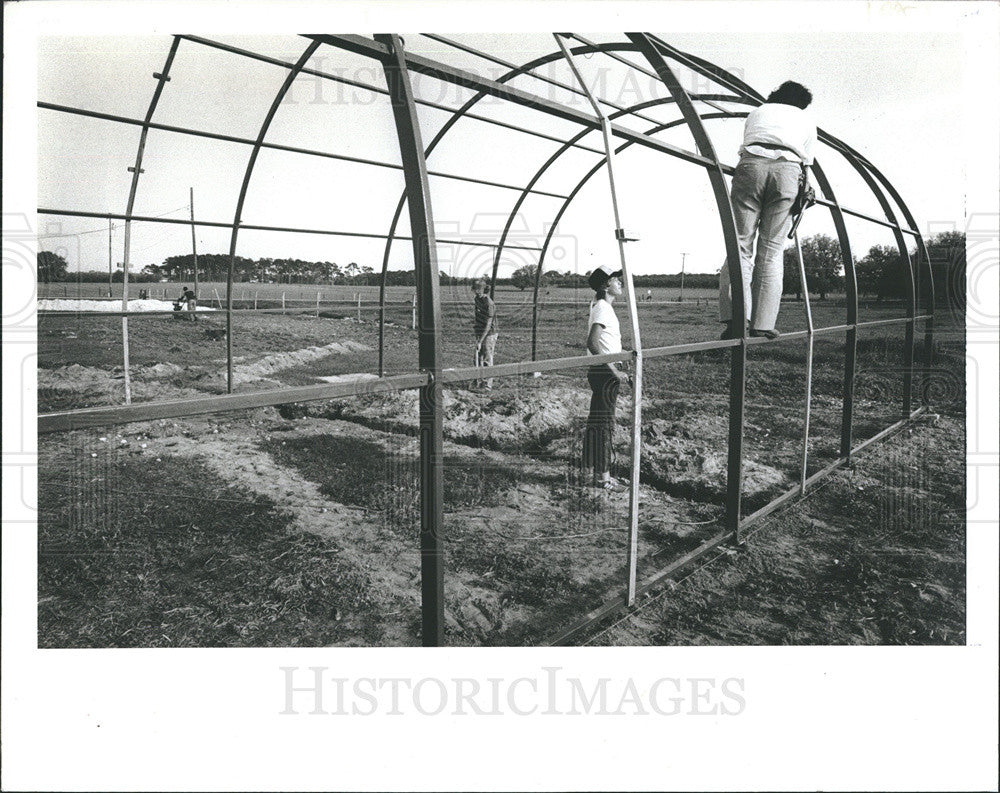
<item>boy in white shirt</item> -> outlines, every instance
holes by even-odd
[[[593,486],[608,490],[616,490],[620,485],[610,474],[615,407],[621,384],[629,378],[615,363],[592,365],[588,371],[588,381],[593,391],[584,440],[583,467],[593,469]],[[587,348],[589,354],[597,355],[622,352],[620,324],[612,305],[616,297],[622,294],[621,270],[614,270],[610,265],[601,265],[590,274],[587,281],[596,294],[590,308]]]

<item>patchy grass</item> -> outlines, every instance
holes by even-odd
[[[119,459],[110,464],[105,482],[128,483],[122,498],[105,491],[103,509],[89,509],[76,492],[48,478],[40,484],[38,637],[40,647],[206,647],[319,646],[370,639],[377,617],[368,598],[366,576],[342,559],[340,550],[329,541],[310,535],[286,533],[291,516],[275,511],[272,502],[229,486],[200,464],[168,458],[159,463]],[[163,482],[179,484],[174,498],[163,498]]]
[[[304,476],[320,485],[323,494],[335,501],[385,513],[391,517],[394,525],[419,526],[419,475],[418,460],[414,454],[397,452],[365,439],[342,436],[323,435],[306,438],[275,441],[265,447],[279,462],[295,467]],[[446,465],[444,480],[444,506],[451,509],[482,506],[495,506],[504,492],[517,486],[521,478],[518,470],[482,460],[478,465]]]

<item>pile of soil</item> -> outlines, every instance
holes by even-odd
[[[693,415],[681,421],[654,419],[643,425],[643,452],[641,471],[643,478],[670,493],[700,500],[717,501],[725,497],[728,459],[727,451],[728,419],[720,416]],[[745,455],[742,467],[744,497],[751,498],[790,486],[790,482],[782,472]]]
[[[233,373],[234,384],[243,384],[267,379],[269,375],[298,366],[318,361],[332,355],[341,355],[367,351],[370,347],[352,340],[346,339],[340,342],[334,342],[321,346],[313,346],[293,351],[269,354],[249,362],[246,358],[234,360]],[[226,370],[223,369],[215,374],[224,381],[226,377]]]

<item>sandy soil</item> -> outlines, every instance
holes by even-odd
[[[463,494],[445,510],[445,536],[447,544],[446,605],[449,641],[458,644],[536,644],[623,588],[629,495],[600,493],[578,486],[580,445],[590,392],[579,375],[499,379],[492,393],[457,387],[445,389],[445,486]],[[383,645],[419,644],[419,516],[416,512],[418,393],[411,390],[202,418],[127,425],[99,442],[127,444],[130,455],[156,461],[169,457],[200,461],[224,482],[270,499],[277,510],[293,516],[288,531],[329,539],[367,579]],[[698,385],[704,373],[690,365],[690,394],[652,390],[645,404],[640,494],[640,578],[720,529],[725,488],[727,423],[725,397]],[[287,329],[272,318],[252,318],[233,372],[240,389],[273,388],[293,382],[332,380],[359,375],[339,373],[335,363],[372,350],[362,324],[289,318]],[[793,485],[801,450],[799,407],[749,403],[744,464],[744,505],[750,510]],[[122,370],[74,363],[39,370],[39,402],[51,408],[122,402]],[[134,399],[175,399],[225,390],[224,362],[201,355],[198,364],[158,363],[132,367]],[[373,481],[385,483],[396,503],[362,504],[349,491],[337,497],[337,476],[350,474],[309,449],[375,449],[385,461],[370,469]],[[618,404],[615,473],[627,478],[629,397],[625,394]],[[827,547],[795,551],[791,540],[774,546],[806,570],[811,559],[829,565],[836,556]],[[203,345],[209,322],[187,324],[162,344]],[[646,635],[637,627],[638,642],[690,643],[698,630],[667,637],[660,621]],[[730,624],[734,644],[768,634],[749,622],[742,629]],[[41,465],[67,436],[44,436],[40,440]],[[836,398],[816,397],[818,412],[838,413]],[[851,500],[830,504],[831,514],[851,516]],[[836,527],[816,523],[817,533],[834,535]],[[296,333],[314,333],[295,348]],[[869,405],[859,396],[859,414]]]

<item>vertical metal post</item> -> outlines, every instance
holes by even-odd
[[[904,418],[909,418],[912,410],[912,389],[915,339],[915,322],[917,299],[915,268],[904,243],[902,250],[903,261],[907,268],[908,303],[907,310],[908,321],[905,326],[903,361],[904,370],[903,385],[902,414]]]
[[[123,313],[122,322],[123,354],[124,381],[125,403],[131,405],[130,358],[129,333],[127,311],[128,313],[128,281],[130,238],[130,221],[126,219],[124,231],[123,284],[122,309]]]
[[[112,221],[109,216],[108,223],[108,264],[109,272],[108,295],[109,299],[113,297],[113,272],[112,249]]]
[[[641,440],[642,375],[643,367],[642,348],[633,278],[627,263],[624,249],[625,239],[619,210],[614,171],[615,150],[611,140],[611,123],[585,82],[561,36],[553,34],[566,61],[600,121],[605,151],[613,215],[632,335],[634,363],[631,425],[631,461],[629,519],[627,606],[633,605],[636,597],[639,495]]]
[[[437,339],[441,316],[439,275],[428,179],[418,119],[401,39],[394,35],[375,35],[375,40],[388,49],[383,65],[392,105],[405,179],[414,257],[418,308],[420,316],[418,332],[418,355],[420,368],[429,375],[429,383],[420,389],[420,432],[422,641],[425,646],[440,646],[444,641],[443,540],[443,426],[440,352]]]
[[[846,292],[845,298],[847,330],[845,340],[845,348],[841,437],[839,456],[849,463],[852,446],[854,402],[854,387],[856,375],[858,306],[857,280],[856,269],[843,214],[830,183],[818,162],[813,162],[812,172],[822,193],[831,203],[831,214],[837,233],[843,262]]]
[[[814,326],[812,317],[808,283],[799,238],[796,231],[795,236],[796,251],[799,267],[799,271],[805,303],[805,311],[807,327],[806,391],[805,398],[805,410],[800,488],[800,494],[805,494],[806,488],[809,436],[809,432],[811,413],[811,397],[814,339]]]
[[[742,487],[742,455],[745,399],[746,345],[745,286],[743,282],[736,225],[728,189],[720,162],[705,128],[688,95],[648,34],[628,33],[629,38],[648,62],[674,98],[701,155],[710,158],[716,164],[707,170],[719,213],[726,249],[733,300],[732,321],[741,331],[741,343],[732,349],[730,372],[729,427],[728,444],[726,513],[726,529],[733,533],[737,542],[742,542],[740,522]]]
[[[198,262],[196,246],[196,229],[194,219],[193,196],[193,187],[190,187],[190,207],[191,229],[192,242],[193,262],[193,275],[194,285],[193,289],[197,297],[199,287],[198,270]]]

